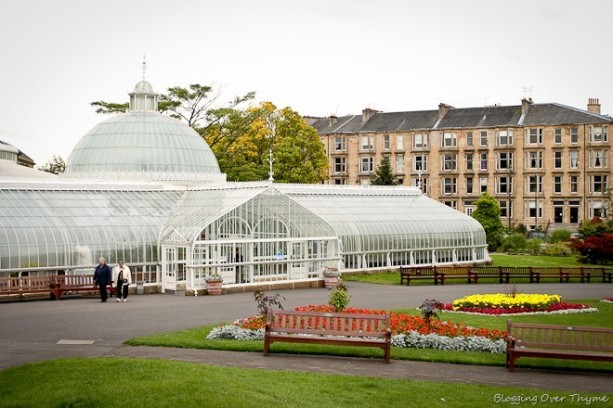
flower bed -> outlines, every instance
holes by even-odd
[[[450,312],[473,313],[475,314],[496,315],[531,314],[596,312],[598,310],[587,305],[561,302],[561,298],[559,295],[537,294],[513,294],[515,295],[496,293],[498,294],[477,294],[454,300],[451,304],[443,304],[443,310]]]
[[[402,313],[390,312],[390,327],[392,331],[392,347],[403,347],[428,348],[464,351],[484,351],[504,354],[506,346],[506,331],[474,328],[458,323],[431,320],[429,325],[422,317],[409,315]],[[206,338],[210,339],[261,340],[264,336],[264,327],[266,318],[262,316],[252,316],[247,318],[237,320],[232,324],[214,328]],[[309,305],[295,308],[295,310],[304,311],[333,312],[333,308],[328,305]],[[346,308],[343,313],[366,314],[384,314],[386,310],[370,309]]]
[[[613,297],[608,297],[601,299],[602,302],[609,303],[613,303]]]

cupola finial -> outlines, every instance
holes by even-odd
[[[146,73],[146,66],[147,68],[146,61],[146,55],[143,55],[142,68],[142,80],[145,81]]]

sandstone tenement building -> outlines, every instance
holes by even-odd
[[[536,104],[530,99],[523,99],[521,105],[457,108],[441,103],[437,110],[386,113],[364,108],[361,115],[321,118],[305,118],[317,130],[326,148],[330,166],[328,184],[368,184],[383,157],[388,156],[398,183],[407,186],[420,186],[425,194],[469,215],[474,208],[473,203],[484,192],[494,195],[500,204],[503,223],[510,226],[525,225],[529,228],[551,229],[556,228],[576,229],[583,220],[598,216],[604,218],[610,215],[611,142],[609,138],[609,128],[613,121],[610,116],[601,114],[598,99],[589,99],[587,111],[555,103]]]

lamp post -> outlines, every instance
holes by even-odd
[[[534,230],[536,231],[538,227],[538,175],[533,176],[535,177],[535,226]]]
[[[512,180],[512,176],[513,172],[510,166],[509,167],[509,173],[507,185],[507,190],[508,194],[507,201],[507,210],[508,228],[510,231],[511,227],[511,202]]]

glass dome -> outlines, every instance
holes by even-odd
[[[206,175],[222,176],[215,156],[210,148],[198,133],[188,126],[175,119],[154,112],[144,111],[132,111],[103,121],[86,134],[75,147],[67,161],[65,175],[67,177],[140,179],[162,181],[211,179]]]
[[[193,129],[186,124],[175,119],[157,112],[157,96],[148,82],[140,81],[130,95],[130,109],[126,113],[115,116],[103,121],[83,136],[72,152],[67,161],[64,177],[74,178],[163,181],[178,182],[221,182],[225,181],[225,175],[221,172],[215,155],[201,136]]]

